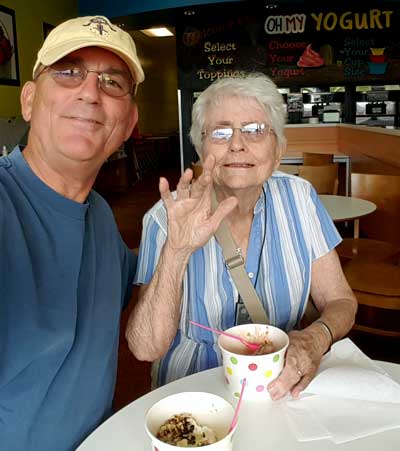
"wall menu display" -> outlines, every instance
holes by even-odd
[[[270,76],[278,86],[297,86],[359,84],[398,82],[400,75],[400,10],[393,2],[377,1],[373,2],[340,2],[327,4],[320,2],[311,6],[304,3],[283,4],[272,10],[266,9],[263,5],[250,2],[234,3],[221,14],[206,14],[190,17],[176,28],[179,85],[181,89],[202,90],[214,79],[229,76],[239,76],[245,71],[256,71],[265,73]]]

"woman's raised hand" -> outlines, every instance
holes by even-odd
[[[211,203],[211,196],[213,184],[212,173],[215,166],[215,157],[211,155],[206,158],[203,164],[203,171],[197,180],[193,180],[193,173],[191,169],[187,169],[181,177],[178,183],[176,197],[172,196],[167,179],[161,177],[159,184],[160,195],[164,202],[168,216],[168,233],[167,242],[170,248],[178,250],[185,250],[191,254],[195,250],[201,247],[208,241],[218,228],[221,221],[237,206],[237,199],[234,197],[230,197],[220,202],[215,212],[212,214]]]

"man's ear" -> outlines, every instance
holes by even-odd
[[[124,138],[125,142],[131,135],[136,124],[137,124],[138,118],[138,111],[137,104],[133,103],[130,109],[129,116],[127,120],[126,134]]]
[[[22,115],[25,121],[28,122],[31,120],[33,105],[35,94],[36,88],[36,84],[32,81],[27,81],[24,85],[21,91],[20,98],[21,107]]]

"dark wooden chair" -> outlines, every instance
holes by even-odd
[[[338,164],[331,164],[314,166],[310,165],[302,165],[298,166],[298,171],[299,176],[309,181],[314,187],[318,194],[338,194]]]
[[[195,180],[197,178],[201,175],[202,171],[202,166],[200,161],[196,161],[198,162],[191,163],[191,168],[193,172],[193,176]]]
[[[369,238],[386,241],[400,245],[400,226],[400,176],[393,175],[369,174],[353,173],[351,176],[351,196],[360,198],[374,202],[377,206],[376,211],[360,220],[360,233]]]
[[[346,238],[337,246],[336,250],[339,256],[342,261],[348,261],[358,257],[363,261],[374,262],[383,262],[397,264],[400,258],[400,247],[394,244],[384,241],[365,238]]]
[[[293,175],[298,175],[299,173],[299,165],[291,164],[280,164],[277,170],[283,172]]]
[[[388,337],[400,338],[400,235],[399,231],[400,211],[400,177],[391,175],[367,174],[353,173],[351,177],[351,191],[353,196],[372,201],[377,205],[376,211],[369,215],[360,219],[360,239],[346,239],[337,249],[338,253],[341,258],[345,275],[358,300],[358,310],[354,330],[369,334],[378,335]]]
[[[397,263],[400,256],[400,176],[371,174],[352,173],[351,178],[351,196],[360,198],[374,202],[377,206],[376,211],[371,214],[360,219],[360,238],[356,239],[346,238],[337,248],[337,252],[342,260],[352,259],[358,257],[365,261],[383,261]]]
[[[304,165],[313,166],[328,165],[333,163],[333,155],[331,154],[314,153],[308,152],[303,152],[303,163]]]
[[[354,330],[370,334],[383,336],[400,338],[400,266],[382,262],[375,262],[363,261],[358,258],[349,262],[344,265],[344,272],[347,279],[354,292],[358,302],[358,309]]]

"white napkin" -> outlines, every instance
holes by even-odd
[[[290,427],[299,441],[307,441],[328,438],[338,444],[386,430],[400,427],[400,385],[393,380],[389,375],[370,359],[349,339],[344,339],[334,344],[331,350],[322,361],[316,376],[298,400],[288,400],[285,407],[286,414]]]

